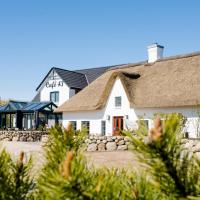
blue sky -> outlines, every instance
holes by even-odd
[[[152,43],[157,42],[165,46],[164,55],[167,56],[191,52],[200,50],[200,1],[196,0],[137,0],[62,0],[0,0],[0,98],[7,99],[31,100],[35,93],[35,89],[52,66],[59,67],[69,69],[69,70],[102,66],[125,63],[136,62],[147,59],[146,47]]]

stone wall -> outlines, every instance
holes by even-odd
[[[89,136],[86,140],[85,142],[87,146],[87,151],[107,151],[124,150],[128,150],[130,142],[128,137],[118,136]]]
[[[200,159],[200,139],[188,139],[190,140],[186,139],[184,141],[185,144],[184,144],[186,148],[187,148],[192,152],[198,156]]]
[[[91,135],[85,140],[86,146],[87,151],[111,151],[122,150],[126,150],[130,149],[130,142],[128,137],[120,136],[99,136]],[[48,141],[48,135],[46,131],[11,131],[1,130],[0,133],[0,141],[10,141],[31,142],[37,142],[42,141],[40,142],[44,143]],[[184,139],[185,147],[189,149],[200,157],[200,139]]]
[[[42,136],[48,134],[44,131],[18,131],[14,130],[16,131],[9,130],[11,131],[3,130],[1,131],[0,132],[0,141],[13,141],[30,142],[36,142],[41,141],[42,137]]]
[[[90,136],[85,140],[86,146],[87,151],[107,151],[124,150],[129,150],[130,148],[130,142],[128,137],[120,136],[97,136],[93,135],[91,136]],[[200,139],[184,139],[184,143],[186,148],[190,148],[189,149],[200,157]]]

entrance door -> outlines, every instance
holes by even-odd
[[[115,136],[120,135],[120,133],[123,129],[123,117],[121,116],[115,116],[117,117],[113,117],[113,135]]]

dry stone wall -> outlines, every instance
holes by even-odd
[[[87,151],[109,151],[124,150],[128,150],[132,147],[130,145],[130,141],[129,137],[125,136],[99,136],[91,135],[85,140],[86,146]],[[184,143],[185,147],[189,149],[190,151],[195,153],[199,158],[200,156],[200,139],[184,139]]]
[[[121,151],[130,149],[130,142],[128,137],[120,136],[102,136],[90,135],[85,141],[86,146],[86,150],[91,152],[92,151],[112,151],[121,150]],[[45,131],[16,131],[8,130],[10,131],[2,130],[0,132],[0,141],[6,141],[33,142],[40,142],[40,141],[45,144],[48,140],[48,133]],[[186,148],[193,152],[199,157],[200,157],[200,139],[184,139],[184,144]]]
[[[130,142],[128,137],[120,136],[96,136],[90,135],[85,141],[87,147],[87,151],[109,151],[124,150],[128,150],[129,148]]]
[[[200,140],[198,139],[189,139],[191,140],[185,139],[184,142],[185,147],[195,154],[200,158]]]
[[[1,131],[0,132],[0,141],[12,141],[29,142],[36,142],[41,141],[42,137],[42,136],[47,134],[47,132],[43,131],[15,131],[9,130],[11,131],[3,130]]]

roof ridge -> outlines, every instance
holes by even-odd
[[[140,65],[145,64],[146,61],[147,63],[147,60],[143,61],[142,61],[131,63],[117,64],[104,66],[89,68],[80,69],[72,70],[71,70],[55,67],[52,68],[63,70],[72,72],[76,73],[85,74],[77,71],[87,70],[103,68],[111,68],[111,69],[110,69],[108,70],[114,70],[118,68],[116,68],[112,69],[112,68],[113,67],[124,66],[125,68],[127,67],[131,67]],[[162,61],[178,59],[190,57],[196,56],[200,55],[200,51],[195,51],[191,53],[179,54],[172,56],[163,57],[163,58],[156,61],[154,62],[162,62]]]
[[[147,61],[140,61],[142,62],[131,63],[125,64],[120,67],[112,68],[107,71],[110,71],[118,69],[122,69],[132,67],[143,65],[147,63]]]
[[[6,103],[12,102],[21,103],[28,103],[28,101],[23,101],[19,100],[9,99],[10,100]]]
[[[82,73],[78,72],[77,73],[75,69],[75,71],[61,68],[56,67],[52,67],[52,69],[53,69],[57,70],[55,69],[66,71],[75,73],[85,75]]]
[[[160,62],[170,60],[172,60],[184,58],[196,56],[200,55],[200,51],[195,51],[191,53],[181,54],[177,54],[179,55],[165,57],[156,61],[156,62]]]
[[[111,68],[116,66],[120,66],[128,64],[128,63],[124,64],[120,64],[110,65],[98,67],[89,68],[74,70],[77,71],[87,70],[96,69],[107,68]]]
[[[126,68],[138,66],[143,65],[152,65],[157,62],[162,62],[170,60],[174,60],[179,59],[191,57],[200,55],[200,51],[195,51],[195,52],[184,54],[177,54],[179,55],[165,57],[154,62],[150,63],[149,64],[147,60],[139,62],[133,63],[129,63],[124,65],[124,67],[122,64],[122,67],[112,68],[107,71],[109,71],[113,70]]]
[[[34,102],[30,101],[29,103],[28,101],[28,104],[39,103],[50,103],[52,101],[42,101]]]

